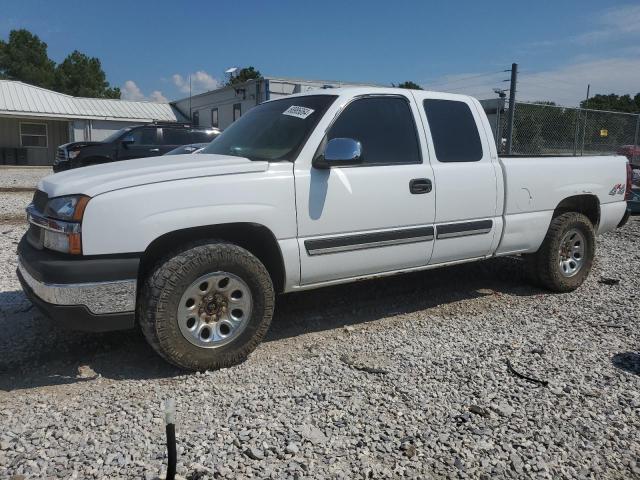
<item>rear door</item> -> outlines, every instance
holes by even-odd
[[[122,142],[118,148],[118,159],[123,160],[146,157],[155,156],[159,155],[160,151],[158,143],[158,128],[154,126],[145,126],[147,127],[136,128],[124,137],[131,138],[134,142],[125,144]]]
[[[420,135],[418,111],[410,93],[397,94],[397,90],[390,90],[390,94],[358,96],[354,98],[340,97],[324,117],[332,121],[327,125],[324,121],[319,126],[320,133],[309,140],[315,153],[300,156],[295,163],[295,182],[302,284],[312,284],[422,266],[427,264],[431,254],[435,208],[435,198],[431,190],[411,188],[418,181],[425,185],[433,181],[433,173],[429,163],[424,135]],[[323,143],[334,138],[349,138],[359,141],[362,146],[362,164],[320,170],[312,167],[312,160]]]
[[[431,162],[437,187],[436,196],[437,205],[435,219],[436,235],[433,254],[429,263],[434,264],[483,257],[490,254],[494,236],[501,231],[501,217],[498,211],[498,176],[495,169],[497,165],[492,157],[489,139],[483,129],[480,114],[473,100],[463,96],[414,91],[429,144],[432,148]]]

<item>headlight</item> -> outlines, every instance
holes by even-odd
[[[79,155],[80,151],[81,150],[71,150],[73,151],[68,151],[68,157],[69,159],[73,159],[77,157]]]
[[[90,197],[79,195],[75,195],[71,196],[64,196],[50,199],[47,204],[44,212],[46,216],[60,220],[80,222],[82,219],[85,209]]]

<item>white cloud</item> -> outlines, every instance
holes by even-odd
[[[135,82],[131,80],[127,80],[121,88],[121,97],[126,100],[140,101],[145,99],[145,96]]]
[[[573,42],[584,45],[592,44],[596,42],[612,40],[623,37],[640,35],[640,5],[626,5],[624,6],[611,8],[599,13],[596,18],[597,28],[571,38]]]
[[[192,94],[196,94],[216,89],[220,86],[220,82],[215,78],[206,72],[204,71],[197,71],[190,75],[191,79],[191,90]],[[177,73],[172,76],[172,81],[181,93],[189,93],[190,89],[189,74],[185,77]]]
[[[640,89],[637,79],[640,78],[640,56],[630,58],[620,58],[600,59],[577,62],[555,69],[531,73],[524,70],[519,74],[516,99],[520,101],[552,101],[565,106],[576,106],[586,97],[587,84],[591,85],[590,95],[611,93],[635,95]],[[496,97],[493,88],[508,88],[509,84],[502,81],[508,77],[509,72],[489,74],[473,73],[446,76],[424,85],[425,88],[433,90],[467,94],[483,99]]]
[[[149,99],[154,102],[163,103],[168,103],[169,101],[162,93],[162,92],[158,90],[153,90],[149,96]]]
[[[121,89],[121,95],[122,99],[126,100],[137,101],[149,101],[161,103],[167,103],[168,99],[163,95],[161,91],[157,90],[153,91],[147,98],[142,91],[133,80],[126,80]]]

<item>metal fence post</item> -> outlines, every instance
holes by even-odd
[[[584,121],[583,126],[582,137],[580,155],[583,156],[584,154],[584,148],[586,133],[586,126],[588,114],[588,110],[584,110]]]
[[[574,140],[573,147],[573,156],[576,156],[577,152],[577,148],[579,132],[579,128],[581,109],[576,109],[575,112],[576,115],[575,122]]]
[[[509,155],[512,153],[512,143],[514,120],[515,108],[516,104],[515,100],[516,96],[517,72],[518,64],[513,62],[511,70],[510,88],[509,103],[508,120],[507,127],[506,150],[506,154]]]

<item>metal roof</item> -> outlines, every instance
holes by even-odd
[[[75,119],[95,119],[149,121],[153,120],[178,122],[187,120],[169,103],[159,103],[147,101],[131,101],[123,100],[75,97],[17,81],[7,80],[0,80],[0,115],[22,116]]]

